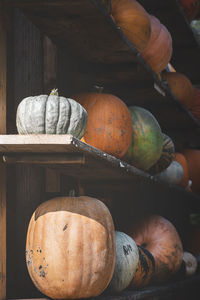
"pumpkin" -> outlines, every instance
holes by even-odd
[[[199,8],[199,1],[197,0],[179,0],[179,2],[182,8],[185,15],[189,21],[193,20],[196,16],[198,12]]]
[[[170,165],[163,171],[155,175],[155,179],[156,178],[160,180],[169,184],[173,184],[176,185],[180,184],[181,181],[184,175],[184,171],[181,165],[181,164],[176,161],[172,161]]]
[[[137,1],[133,0],[111,0],[111,14],[117,26],[121,29],[124,34],[128,39],[135,47],[139,52],[145,49],[149,40],[151,32],[151,28],[150,19],[148,14],[145,10]]]
[[[151,280],[155,270],[155,261],[151,253],[146,249],[140,246],[138,246],[139,254],[139,259],[136,271],[134,275],[130,285],[129,286],[130,289],[140,288],[145,286],[149,284]]]
[[[85,196],[79,197],[58,197],[42,203],[33,214],[29,224],[26,243],[26,262],[30,276],[34,284],[42,293],[51,298],[58,299],[68,299],[94,297],[102,293],[108,285],[113,275],[116,255],[115,252],[115,237],[113,221],[109,211],[105,205],[97,199]]]
[[[75,137],[80,139],[83,135],[86,127],[87,119],[87,113],[85,109],[78,103],[72,99],[58,96],[57,90],[53,90],[50,96],[46,95],[42,95],[24,98],[20,103],[17,109],[16,122],[17,129],[19,134],[71,134]]]
[[[151,35],[148,43],[146,47],[142,52],[142,56],[146,62],[150,65],[152,69],[155,73],[159,73],[166,68],[171,58],[172,54],[172,39],[170,34],[166,27],[162,24],[160,22],[155,16],[151,15],[150,14],[151,28]]]
[[[137,224],[133,225],[128,229],[127,234],[133,238],[137,245],[145,247],[153,256],[155,260],[155,267],[154,280],[159,281],[164,281],[170,278],[174,274],[176,273],[180,266],[182,261],[182,256],[183,252],[182,245],[180,238],[173,224],[169,221],[163,217],[158,215],[149,215],[142,218]]]
[[[147,110],[141,107],[135,106],[130,106],[129,109],[131,114],[132,120],[132,126],[133,130],[132,135],[132,143],[129,148],[124,158],[126,160],[131,164],[140,169],[145,170],[149,169],[160,157],[162,152],[163,140],[161,129],[157,121],[153,115]]]
[[[115,232],[116,248],[116,259],[115,268],[114,272],[113,277],[109,285],[109,289],[114,292],[119,292],[127,288],[131,281],[136,271],[139,259],[139,253],[138,248],[136,244],[133,239],[124,233],[122,232],[117,231]]]
[[[132,125],[131,116],[127,106],[121,99],[116,96],[111,94],[101,93],[92,93],[85,93],[74,95],[74,99],[80,103],[86,110],[88,115],[88,119],[83,141],[109,154],[113,155],[117,157],[122,157],[126,152],[131,143],[132,135]]]
[[[162,152],[160,157],[156,163],[148,170],[149,173],[153,175],[163,171],[164,170],[168,167],[174,158],[175,148],[174,144],[171,138],[165,134],[163,132],[163,143]]]
[[[175,152],[174,159],[176,161],[180,164],[181,164],[181,165],[183,169],[183,176],[180,182],[179,181],[179,185],[183,186],[184,187],[188,187],[189,181],[189,174],[187,161],[185,157],[182,153]]]
[[[191,82],[188,77],[187,77],[183,74],[176,72],[165,72],[167,73],[163,73],[163,77],[165,78],[172,92],[182,104],[183,104],[188,108],[190,108],[194,98],[194,88]]]
[[[194,96],[192,104],[191,102],[190,110],[196,119],[197,118],[200,122],[200,90],[196,88],[194,88]]]
[[[200,195],[200,150],[194,149],[184,149],[183,151],[183,155],[184,155],[187,161],[189,176],[192,182],[192,184],[191,188],[193,192]]]
[[[196,257],[192,254],[186,251],[184,251],[183,254],[183,261],[185,262],[186,270],[186,276],[191,276],[195,274],[197,269],[198,265]]]

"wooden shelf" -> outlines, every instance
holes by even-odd
[[[174,200],[179,206],[181,202],[188,210],[188,214],[193,211],[200,209],[200,202],[199,197],[178,186],[170,185],[160,181],[151,175],[136,168],[119,159],[116,158],[77,139],[70,135],[0,135],[0,146],[1,160],[7,164],[36,164],[42,166],[47,166],[55,169],[63,174],[76,178],[85,182],[95,182],[99,181],[106,186],[115,186],[115,190],[124,190],[129,193],[134,192],[134,197],[135,201],[142,199],[154,202],[159,201],[163,208],[167,203],[170,208],[170,203],[174,205]],[[153,197],[149,200],[150,192]]]
[[[103,85],[106,90],[119,96],[129,105],[137,105],[142,106],[151,111],[157,119],[163,131],[179,144],[181,144],[185,147],[200,147],[200,139],[197,138],[200,132],[200,123],[178,100],[169,89],[165,81],[161,81],[142,58],[140,54],[135,48],[127,39],[109,16],[101,4],[99,0],[84,0],[84,7],[82,0],[65,1],[63,0],[28,0],[5,0],[8,4],[21,9],[24,13],[39,29],[53,40],[56,44],[66,48],[69,53],[74,57],[74,54],[80,62],[80,74],[90,77],[93,81]],[[141,4],[146,8],[148,12],[156,15],[168,28],[172,34],[174,48],[173,61],[175,66],[179,71],[184,73],[196,82],[199,79],[197,70],[200,68],[200,52],[197,44],[192,32],[175,0],[164,1],[154,0],[140,0]],[[154,82],[161,88],[166,96],[163,96],[156,91],[154,87]]]

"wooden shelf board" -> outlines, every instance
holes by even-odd
[[[200,207],[200,202],[199,197],[178,186],[169,185],[158,180],[149,174],[138,169],[131,165],[83,142],[70,135],[39,135],[0,135],[0,152],[2,155],[2,159],[5,163],[24,164],[36,164],[50,167],[64,174],[85,181],[99,181],[103,183],[107,180],[110,185],[120,184],[122,190],[133,192],[138,195],[137,198],[149,198],[150,192],[153,195],[152,202],[162,198],[163,203],[170,200],[180,204],[181,203],[188,206],[188,213],[194,209],[199,211]],[[47,156],[45,159],[45,153]]]

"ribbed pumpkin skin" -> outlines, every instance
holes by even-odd
[[[170,88],[173,93],[178,99],[181,102],[188,108],[190,109],[190,107],[193,101],[194,97],[194,88],[190,80],[184,75],[180,73],[176,72],[165,72],[167,73],[163,73],[163,76],[166,80]]]
[[[92,297],[96,296],[102,293],[109,283],[112,277],[114,270],[116,254],[115,253],[115,242],[114,227],[112,218],[106,206],[100,200],[85,196],[80,197],[61,197],[52,199],[41,204],[33,214],[29,224],[26,245],[26,262],[30,276],[36,287],[47,296],[56,299],[68,299]]]
[[[159,73],[166,68],[171,58],[173,49],[172,48],[172,39],[170,34],[166,27],[162,24],[160,22],[155,16],[151,15],[150,14],[151,28],[151,35],[148,43],[146,47],[142,53],[142,56],[144,59],[151,67],[154,72]]]
[[[153,115],[147,110],[141,107],[134,106],[129,107],[132,118],[132,125],[133,129],[132,138],[132,143],[129,148],[125,156],[125,159],[134,166],[143,170],[147,170],[160,158],[162,151],[163,139],[161,130],[159,125],[157,121]]]
[[[184,155],[181,153],[176,152],[174,158],[174,160],[181,164],[181,165],[183,169],[183,173],[184,171],[183,177],[180,182],[179,184],[184,187],[187,187],[188,186],[189,178],[189,174],[187,161]]]
[[[28,97],[23,99],[20,103],[17,109],[16,123],[18,132],[20,134],[71,134],[75,137],[80,138],[83,136],[86,126],[87,120],[87,114],[84,108],[78,103],[72,99],[61,97],[54,95],[46,96],[48,95],[39,95],[41,96]]]
[[[136,271],[139,259],[139,255],[138,248],[133,239],[126,234],[122,232],[117,231],[115,232],[116,248],[116,260],[114,274],[109,286],[109,289],[114,292],[119,292],[127,288],[131,281]]]
[[[133,44],[138,51],[144,50],[149,40],[151,32],[151,28],[150,19],[148,14],[145,10],[137,1],[133,0],[111,0],[111,13],[113,18],[117,25],[122,31],[125,35]]]
[[[182,245],[180,238],[175,228],[171,222],[161,216],[157,215],[150,215],[145,217],[128,231],[127,234],[133,238],[137,245],[141,245],[145,247],[153,256],[155,260],[155,270],[154,279],[157,281],[164,281],[168,279],[177,272],[181,264],[183,252]]]
[[[129,286],[130,289],[140,288],[145,286],[149,284],[155,271],[155,261],[152,255],[148,250],[141,246],[138,246],[139,254],[139,259],[136,271],[134,275],[131,283]]]
[[[153,175],[163,171],[164,170],[168,167],[174,158],[175,148],[174,144],[171,138],[165,134],[163,132],[163,146],[161,155],[157,162],[148,170],[149,173]]]
[[[89,144],[107,153],[117,157],[122,157],[126,152],[131,143],[132,135],[132,125],[131,116],[127,106],[122,100],[115,96],[110,94],[102,93],[85,93],[81,94],[74,95],[74,99],[80,103],[86,110],[88,115],[88,119],[86,128],[84,136],[84,141]]]
[[[192,186],[191,187],[192,191],[200,195],[200,150],[194,149],[184,149],[183,154],[185,157],[187,161],[189,176],[192,182]]]

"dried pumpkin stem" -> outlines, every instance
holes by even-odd
[[[52,95],[58,96],[58,89],[54,89],[56,88],[52,89],[51,93],[49,94]]]

